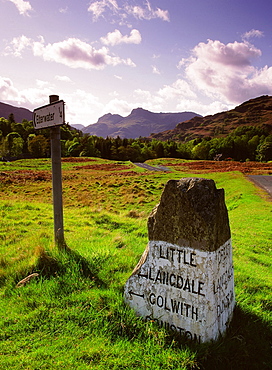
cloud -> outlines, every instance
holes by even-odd
[[[48,97],[56,91],[56,86],[47,82],[39,80],[36,80],[36,85],[26,89],[20,90],[14,86],[13,82],[8,78],[0,76],[0,100],[15,106],[21,106],[31,110],[49,103]],[[81,123],[87,125],[96,122],[98,118],[97,116],[97,112],[102,112],[104,108],[104,104],[101,103],[98,98],[88,92],[78,89],[69,94],[63,94],[60,98],[66,102],[65,111],[66,121],[72,123]]]
[[[253,38],[257,38],[255,37],[259,38],[264,36],[264,32],[259,30],[258,30],[253,29],[243,34],[242,37],[243,40],[247,40]]]
[[[91,4],[87,10],[93,14],[93,20],[96,21],[101,17],[106,17],[107,11],[110,11],[111,22],[113,22],[112,16],[115,16],[124,22],[128,17],[128,16],[132,16],[137,19],[142,20],[149,20],[158,18],[164,21],[170,21],[169,13],[167,10],[163,10],[159,8],[153,9],[151,6],[149,1],[147,0],[146,1],[143,6],[135,5],[131,5],[125,2],[123,5],[119,5],[120,2],[115,0],[93,0]]]
[[[97,117],[97,112],[102,112],[104,105],[100,102],[98,98],[92,94],[86,91],[78,89],[73,92],[69,94],[65,94],[60,98],[65,101],[65,105],[66,113],[65,111],[66,122],[69,122],[71,124],[82,124],[86,126],[95,123],[99,117]]]
[[[100,39],[103,44],[108,45],[116,45],[124,43],[125,44],[140,44],[142,39],[141,40],[141,35],[139,31],[135,29],[131,30],[130,34],[128,37],[127,35],[123,36],[121,32],[119,30],[115,29],[113,32],[109,32],[106,36],[107,37],[101,37]]]
[[[48,96],[52,94],[54,90],[52,86],[47,82],[39,80],[36,80],[36,86],[27,88],[20,91],[15,85],[14,87],[13,81],[8,78],[0,76],[0,100],[12,105],[18,106],[22,106],[31,110],[39,106],[46,104],[48,101]]]
[[[125,10],[128,14],[132,15],[136,18],[142,20],[142,19],[147,20],[158,18],[164,21],[170,21],[169,14],[168,10],[163,10],[159,8],[155,9],[157,10],[152,9],[152,8],[148,0],[147,0],[145,6],[146,7],[137,6],[125,5]]]
[[[11,2],[15,5],[21,15],[29,16],[29,12],[33,10],[31,5],[28,1],[20,0],[8,0]]]
[[[6,47],[4,51],[4,55],[9,55],[11,54],[16,57],[22,57],[22,52],[26,49],[30,47],[31,48],[32,43],[33,43],[31,39],[23,35],[22,36],[15,38],[14,37],[10,44],[10,45]]]
[[[237,42],[226,44],[226,45],[221,42],[217,40],[209,40],[206,44],[202,42],[197,45],[194,49],[194,55],[199,59],[204,60],[224,66],[242,67],[249,66],[251,63],[250,59],[261,56],[261,51],[253,46],[247,43],[242,42]]]
[[[72,82],[71,80],[68,76],[64,76],[56,75],[55,78],[57,81],[68,82],[68,83]]]
[[[11,79],[5,77],[1,77],[0,75],[0,100],[5,101],[12,101],[17,98],[18,98],[18,92],[15,88]]]
[[[47,87],[50,85],[48,81],[44,81],[39,79],[36,79],[36,83],[38,87],[38,88],[42,88]]]
[[[178,99],[183,98],[192,98],[190,99],[196,98],[196,95],[192,90],[190,86],[185,80],[179,79],[170,85],[166,85],[158,91],[158,95],[162,97],[162,98],[166,100],[170,100],[178,98]]]
[[[109,65],[114,66],[122,64],[135,68],[135,63],[130,58],[122,59],[118,56],[110,55],[108,48],[104,47],[96,49],[91,45],[76,38],[71,38],[51,44],[45,45],[44,39],[40,36],[39,41],[35,41],[23,35],[13,39],[10,46],[5,49],[6,54],[12,54],[16,56],[21,56],[23,51],[27,48],[32,50],[34,56],[43,58],[44,60],[63,64],[71,68],[95,69],[99,70]]]
[[[63,8],[61,8],[60,7],[59,12],[63,14],[67,13],[68,11],[68,7],[67,6]]]
[[[152,72],[153,74],[157,74],[160,75],[161,73],[157,67],[153,65],[151,66],[152,68]]]
[[[233,103],[240,103],[251,98],[264,94],[272,93],[272,68],[267,67],[260,69],[253,66],[252,61],[261,56],[261,50],[257,49],[254,45],[244,41],[225,44],[217,40],[208,40],[207,43],[199,43],[192,51],[192,55],[187,60],[182,59],[179,65],[180,68],[184,66],[186,76],[195,86],[197,90],[202,91],[205,95],[215,99],[220,99],[228,104]]]
[[[92,13],[93,15],[93,20],[96,21],[107,9],[111,10],[111,12],[115,14],[118,12],[119,8],[117,2],[114,0],[99,0],[97,1],[92,1],[91,5],[89,6],[88,11]]]

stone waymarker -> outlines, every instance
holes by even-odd
[[[231,240],[227,209],[225,205],[223,189],[217,189],[213,180],[194,178],[186,178],[178,181],[174,180],[168,181],[162,194],[160,204],[155,207],[149,216],[148,223],[149,242],[145,251],[125,286],[125,300],[128,304],[132,308],[147,321],[155,321],[161,326],[185,336],[187,338],[201,342],[216,340],[220,334],[224,334],[232,317],[235,303]]]

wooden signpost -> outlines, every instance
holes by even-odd
[[[33,118],[34,128],[37,129],[50,128],[51,144],[52,177],[53,206],[54,208],[54,230],[55,242],[58,247],[63,248],[65,247],[63,219],[62,185],[61,155],[60,126],[65,123],[64,104],[63,100],[59,100],[59,96],[55,95],[50,95],[49,100],[50,104],[35,109],[33,113]]]

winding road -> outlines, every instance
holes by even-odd
[[[272,176],[268,175],[249,175],[248,178],[254,183],[258,186],[262,188],[266,191],[267,191],[271,198],[272,196]]]

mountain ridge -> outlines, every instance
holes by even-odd
[[[33,119],[33,113],[29,110],[25,108],[21,107],[17,107],[4,103],[0,102],[0,117],[5,117],[3,118],[8,119],[10,114],[13,114],[16,123],[22,122],[25,119],[29,121]]]
[[[168,140],[179,141],[187,141],[198,138],[211,137],[220,137],[228,135],[238,127],[249,126],[254,126],[265,129],[270,133],[272,133],[272,96],[264,95],[256,98],[251,99],[228,111],[220,112],[213,115],[209,115],[202,117],[196,117],[180,123],[173,129],[164,131],[150,135],[148,139],[154,139],[164,141]]]
[[[152,133],[157,133],[165,130],[174,128],[179,123],[199,115],[193,112],[156,113],[140,108],[134,108],[128,116],[124,117],[120,115],[109,113],[99,118],[97,122],[86,127],[82,131],[91,135],[100,136],[106,138],[107,136],[125,138],[136,138],[141,136],[144,137],[148,136]]]

